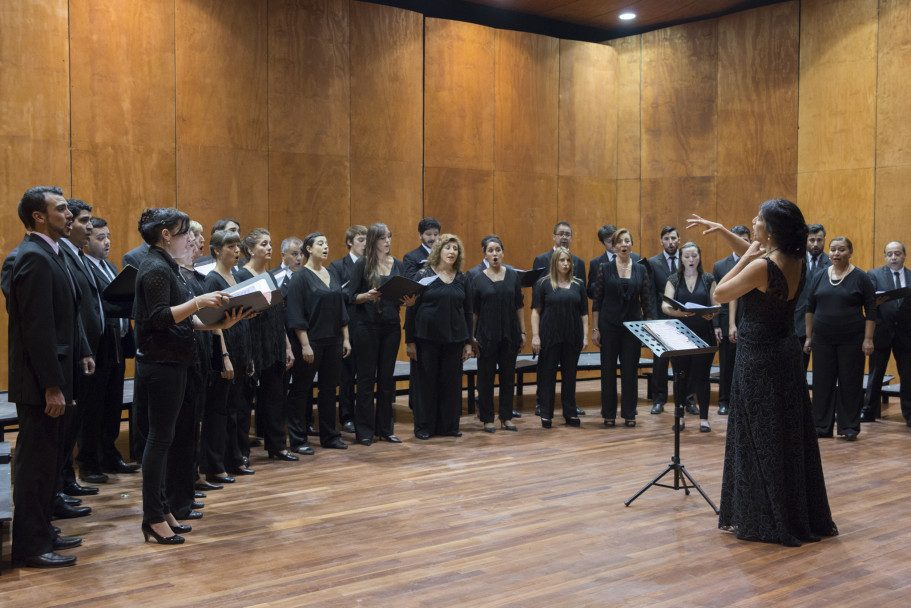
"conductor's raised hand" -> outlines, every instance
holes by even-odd
[[[686,228],[688,229],[700,226],[704,228],[702,233],[703,235],[720,230],[724,230],[724,226],[720,223],[702,218],[696,214],[692,214],[692,216],[686,220],[687,224]]]

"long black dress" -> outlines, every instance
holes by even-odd
[[[744,314],[739,330],[738,348],[731,391],[719,523],[719,528],[732,531],[741,539],[799,546],[802,541],[818,541],[820,537],[839,534],[830,513],[807,384],[803,368],[801,346],[794,333],[793,321],[796,299],[787,301],[788,282],[774,261],[767,260],[768,286],[766,294],[754,289],[740,298]]]

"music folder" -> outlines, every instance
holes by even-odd
[[[528,270],[520,270],[516,269],[521,287],[532,287],[536,282],[548,269],[544,267]]]
[[[245,310],[250,309],[259,312],[283,302],[281,293],[272,276],[268,271],[222,290],[232,296],[219,307],[204,307],[195,313],[202,323],[209,325],[215,324],[222,320],[230,310],[241,308]]]
[[[402,298],[420,294],[424,290],[424,286],[417,282],[400,275],[396,275],[389,278],[380,285],[379,290],[382,298],[398,303],[400,302]]]
[[[905,287],[903,288],[895,289],[884,291],[876,291],[875,294],[877,300],[882,299],[883,302],[909,297],[911,297],[911,287]]]
[[[721,305],[713,306],[706,306],[694,303],[682,303],[665,295],[662,295],[662,300],[672,306],[675,310],[679,310],[687,312],[692,312],[700,315],[707,314],[717,314],[721,309]]]

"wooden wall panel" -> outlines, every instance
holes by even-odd
[[[348,0],[282,0],[269,3],[268,27],[269,86],[268,105],[269,137],[269,214],[274,248],[288,235],[302,237],[319,230],[327,235],[333,257],[339,257],[346,251],[344,234],[350,223],[349,102],[349,70]]]
[[[641,35],[610,41],[610,46],[616,50],[618,59],[617,106],[617,178],[622,179],[638,178],[641,174],[641,76],[642,70]]]
[[[520,32],[498,30],[496,34],[495,151],[495,166],[498,171],[527,172],[549,175],[556,175],[558,158],[558,41],[552,38]]]
[[[73,0],[70,4],[73,194],[94,206],[93,214],[108,221],[112,237],[110,259],[119,266],[123,254],[141,241],[137,231],[137,221],[143,209],[152,206],[172,206],[177,205],[175,132],[174,1],[159,0],[125,5],[115,1]]]
[[[557,177],[534,174],[508,173],[503,172],[495,175],[494,185],[495,213],[495,229],[508,249],[510,264],[522,269],[530,268],[534,257],[539,254],[553,248],[552,228],[558,220],[557,209],[554,203],[557,197]],[[522,213],[512,213],[512,209],[522,209]]]
[[[616,180],[610,180],[560,175],[558,179],[558,221],[569,221],[573,229],[573,240],[571,244],[572,251],[586,262],[603,253],[604,249],[597,237],[597,230],[604,224],[617,222],[617,189]]]
[[[871,268],[883,265],[883,248],[889,241],[898,240],[904,243],[907,249],[911,247],[911,213],[909,213],[909,200],[908,195],[911,190],[911,165],[879,168],[876,172],[876,193],[874,235]]]
[[[494,134],[494,104],[490,101],[494,87],[494,43],[496,30],[478,25],[438,19],[427,19],[425,27],[424,88],[424,163],[426,167],[445,167],[493,170]]]
[[[629,229],[633,240],[633,250],[640,253],[642,249],[643,230],[641,223],[640,194],[641,184],[640,179],[618,179],[616,183],[617,196],[616,201],[616,227]]]
[[[688,177],[680,178],[642,179],[641,199],[644,203],[641,210],[642,242],[639,252],[646,257],[650,257],[661,251],[660,232],[664,226],[671,225],[676,227],[682,243],[691,239],[699,244],[702,250],[703,258],[707,261],[715,261],[716,238],[702,238],[698,231],[687,231],[685,219],[693,212],[705,217],[713,217],[716,211],[715,204],[715,180],[711,177]]]
[[[441,222],[443,232],[457,234],[465,247],[468,265],[466,269],[479,263],[483,257],[480,245],[481,240],[486,234],[496,233],[495,226],[493,201],[494,195],[494,180],[492,171],[469,169],[426,167],[424,171],[424,211],[426,215],[434,217]],[[504,244],[512,254],[513,244],[507,244],[504,239]],[[514,218],[506,217],[503,222],[511,222]],[[412,248],[418,244],[415,239]]]
[[[395,8],[352,1],[349,6],[350,14],[351,133],[350,138],[351,162],[351,219],[357,223],[385,222],[394,234],[392,253],[399,258],[415,247],[416,225],[422,215],[422,125],[423,39],[422,18],[420,14]]]
[[[711,176],[716,172],[716,95],[717,20],[687,24],[642,34],[642,178]]]
[[[193,216],[206,226],[223,217],[233,217],[239,221],[244,232],[258,226],[269,227],[267,107],[267,4],[253,0],[242,0],[226,3],[215,0],[177,0],[175,21],[178,194],[180,205],[188,208]]]

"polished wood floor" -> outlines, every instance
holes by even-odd
[[[4,527],[4,571],[0,581],[0,605],[11,606],[393,606],[397,607],[730,606],[907,606],[911,587],[911,431],[901,419],[896,399],[886,408],[887,421],[865,425],[856,444],[830,438],[820,441],[831,505],[841,536],[798,548],[743,542],[717,529],[717,517],[699,494],[653,487],[627,508],[623,503],[666,467],[674,448],[670,414],[650,415],[643,399],[637,428],[602,428],[595,381],[581,385],[580,406],[589,411],[580,430],[559,425],[545,431],[533,415],[534,393],[522,396],[519,432],[483,433],[476,417],[462,417],[463,437],[419,441],[410,434],[404,398],[400,398],[398,431],[404,445],[351,446],[347,451],[320,450],[298,463],[271,463],[258,448],[251,459],[257,474],[208,495],[204,514],[183,546],[167,547],[141,542],[139,475],[113,477],[99,496],[85,501],[95,510],[91,517],[59,522],[65,534],[83,536],[84,546],[72,551],[80,559],[76,567],[57,570],[9,569],[9,527]],[[681,453],[685,466],[716,503],[719,497],[726,421],[712,410],[712,433],[699,433],[694,424],[684,432]]]

